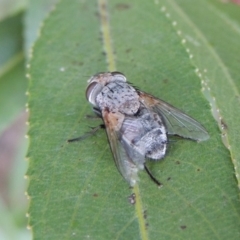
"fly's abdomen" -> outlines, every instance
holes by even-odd
[[[126,117],[122,125],[121,130],[122,140],[124,145],[127,150],[129,155],[133,160],[137,164],[138,160],[136,156],[140,155],[148,158],[155,159],[159,159],[163,158],[166,152],[167,142],[167,138],[166,129],[160,117],[154,113],[145,109],[141,109],[138,115],[133,117]]]
[[[137,142],[136,141],[135,147],[138,149],[144,149],[144,151],[145,157],[157,160],[162,158],[165,156],[167,144],[167,135],[163,132],[161,128],[156,128],[147,133]]]

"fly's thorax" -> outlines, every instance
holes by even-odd
[[[111,112],[120,112],[127,115],[134,115],[138,110],[140,106],[139,97],[139,96],[135,89],[130,85],[125,82],[117,81],[112,81],[114,82],[110,82],[105,86],[104,86],[96,98],[96,103],[101,110],[106,109],[107,109]]]

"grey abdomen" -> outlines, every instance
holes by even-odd
[[[147,133],[135,144],[135,148],[140,150],[141,152],[141,149],[145,149],[144,150],[145,157],[146,157],[157,160],[162,158],[165,156],[166,150],[167,141],[166,134],[163,133],[161,128],[156,128]]]
[[[156,114],[146,109],[142,108],[139,113],[136,117],[126,117],[123,123],[120,131],[121,133],[121,140],[124,147],[127,151],[130,158],[137,164],[139,164],[139,160],[139,159],[143,159],[139,156],[142,156],[153,159],[159,159],[163,158],[166,152],[167,138],[166,129],[160,117]],[[146,160],[140,160],[141,162]]]

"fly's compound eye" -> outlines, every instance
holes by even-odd
[[[103,87],[97,82],[91,82],[88,86],[85,93],[86,93],[86,97],[87,99],[92,105],[96,106],[96,104],[95,100],[97,96],[102,89]]]
[[[93,90],[96,86],[98,83],[97,82],[93,82],[89,84],[86,90],[86,97],[88,101],[89,99],[90,97],[91,99],[91,95],[93,91]]]
[[[120,72],[114,71],[116,72],[111,72],[111,74],[113,77],[114,81],[117,81],[126,82],[127,80],[125,76],[125,75]]]

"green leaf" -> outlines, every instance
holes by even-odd
[[[0,76],[4,73],[5,67],[4,69],[5,64],[6,64],[11,61],[11,59],[21,52],[22,46],[22,22],[21,24],[22,18],[22,13],[13,16],[4,20],[4,21],[0,22],[0,53],[1,51],[0,60]]]
[[[1,114],[0,123],[0,133],[8,126],[12,123],[15,118],[24,110],[26,102],[26,97],[25,93],[27,88],[27,82],[25,76],[25,70],[22,55],[20,55],[15,58],[13,63],[9,71],[0,78],[0,116]]]
[[[25,112],[26,98],[27,80],[25,76],[25,69],[22,48],[22,42],[23,38],[22,34],[23,28],[22,21],[23,13],[19,11],[19,5],[15,4],[12,9],[4,8],[5,1],[1,1],[0,6],[0,67],[0,142],[1,182],[0,221],[1,228],[0,231],[0,239],[27,239],[31,236],[26,228],[26,218],[24,212],[26,212],[27,204],[26,198],[24,194],[26,182],[23,178],[24,172],[26,172],[27,162],[23,163],[26,152],[27,142],[25,138],[26,130],[25,122],[27,116]],[[8,1],[9,6],[13,1]],[[19,117],[20,113],[22,116],[21,120]],[[2,10],[5,10],[4,15]],[[13,15],[16,11],[18,13]]]
[[[235,133],[239,127],[238,119],[240,119],[240,94],[239,90],[240,70],[239,66],[240,58],[240,8],[233,4],[228,4],[214,0],[204,1],[199,1],[193,6],[190,1],[184,0],[178,1],[167,1],[165,7],[167,6],[165,13],[169,13],[173,16],[172,21],[178,22],[180,26],[177,26],[182,32],[181,36],[187,40],[186,46],[194,56],[192,61],[197,67],[197,72],[202,81],[203,91],[212,108],[212,114],[218,123],[224,145],[229,149],[231,160],[233,163],[236,177],[238,181],[238,186],[240,189],[240,153],[238,145],[240,141],[240,135]],[[207,23],[215,23],[213,24],[205,24]]]
[[[35,0],[31,0],[29,3],[28,10],[25,15],[24,21],[25,25],[25,30],[24,34],[25,38],[24,45],[25,51],[25,55],[28,56],[31,49],[38,36],[42,22],[53,8],[57,1],[58,0],[40,0],[42,1]]]
[[[184,37],[177,32],[182,31],[190,24],[185,18],[179,18],[177,28],[166,11],[167,1],[109,1],[107,6],[104,0],[93,1],[61,1],[46,21],[40,36],[34,48],[29,75],[30,145],[28,154],[29,166],[27,174],[29,178],[28,194],[30,198],[29,225],[32,228],[34,239],[202,239],[239,239],[240,216],[239,193],[229,152],[223,144],[217,124],[210,112],[209,100],[205,98],[201,83],[203,79],[196,74],[196,68],[203,69],[190,58],[182,41]],[[67,144],[67,140],[81,135],[89,131],[89,126],[98,126],[99,120],[88,120],[84,117],[92,111],[85,98],[86,80],[95,73],[114,69],[123,72],[130,82],[147,92],[161,98],[179,108],[202,123],[208,130],[210,137],[209,141],[198,143],[182,139],[169,143],[167,156],[160,162],[148,162],[151,171],[163,184],[161,190],[152,182],[144,171],[139,173],[140,182],[132,190],[116,170],[105,132],[99,132],[94,136],[80,142]],[[217,60],[209,63],[209,72],[216,71]],[[198,57],[203,61],[208,62],[210,56],[200,52]],[[134,192],[137,203],[130,204],[129,198]],[[214,51],[207,41],[202,46]],[[209,3],[207,2],[196,10],[204,10]],[[168,6],[167,11],[174,10],[173,6]],[[197,31],[199,26],[194,24],[193,30]],[[200,16],[202,21],[208,18]],[[188,13],[189,17],[196,13]]]
[[[23,61],[22,46],[22,13],[18,13],[18,14],[6,19],[0,23],[0,53],[1,51],[0,60],[0,103],[1,101],[0,110],[0,135],[3,130],[12,123],[15,118],[24,110],[26,99],[25,93],[27,88],[27,82],[25,76],[25,69]]]
[[[27,4],[27,0],[1,0],[0,5],[0,22],[3,19],[13,15],[21,11],[25,8]]]

